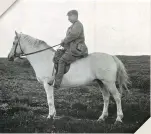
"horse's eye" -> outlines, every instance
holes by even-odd
[[[13,45],[15,45],[15,42],[13,42]]]

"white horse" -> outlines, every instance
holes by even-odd
[[[112,56],[104,53],[101,53],[97,52],[99,53],[94,53],[90,54],[86,57],[78,60],[71,64],[69,71],[64,75],[61,85],[61,87],[72,87],[84,85],[89,83],[95,80],[97,80],[98,83],[103,96],[104,104],[102,115],[100,116],[98,120],[103,122],[108,115],[108,109],[109,103],[110,93],[112,94],[115,100],[117,107],[117,114],[116,123],[118,122],[122,122],[123,114],[121,104],[121,94],[116,87],[115,81],[119,84],[119,89],[121,92],[124,86],[127,90],[127,85],[129,81],[127,73],[123,64],[116,56]],[[20,33],[20,34],[15,31],[16,35],[13,44],[12,48],[8,56],[8,60],[14,61],[15,58],[19,56],[26,55],[26,57],[32,66],[35,72],[38,81],[42,84],[43,84],[47,95],[47,100],[49,108],[49,113],[47,118],[54,118],[56,114],[56,112],[54,102],[54,90],[52,85],[48,84],[49,83],[54,79],[54,76],[52,76],[54,63],[53,64],[53,59],[55,52],[56,51],[51,48],[44,51],[40,51],[49,47],[50,48],[45,42],[27,35]]]

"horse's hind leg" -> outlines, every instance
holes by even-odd
[[[99,117],[98,121],[104,121],[106,117],[107,119],[108,116],[108,108],[109,104],[110,94],[109,92],[104,85],[102,87],[102,84],[100,80],[97,80],[99,86],[101,90],[103,97],[104,103],[102,115]]]
[[[123,115],[121,103],[121,96],[117,88],[116,87],[115,82],[103,82],[113,96],[115,100],[117,108],[117,115],[116,122],[122,122]]]

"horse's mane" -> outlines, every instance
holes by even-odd
[[[22,33],[21,34],[22,39],[26,41],[31,45],[35,47],[39,48],[41,44],[42,45],[46,47],[46,48],[51,46],[47,45],[48,44],[44,41],[33,37]],[[54,52],[56,51],[52,48],[49,49],[52,50]]]

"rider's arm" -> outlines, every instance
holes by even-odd
[[[67,44],[76,39],[77,39],[82,31],[82,27],[83,28],[81,24],[78,22],[76,22],[71,29],[70,33],[67,35],[63,42],[65,44]]]

